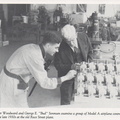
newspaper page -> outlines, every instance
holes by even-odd
[[[5,0],[0,2],[0,73],[0,103],[4,103],[5,107],[1,107],[0,112],[0,119],[5,120],[71,120],[114,120],[119,119],[120,115],[120,104],[119,73],[120,55],[119,51],[120,47],[120,38],[119,34],[120,24],[120,3],[116,0],[75,0],[67,1],[69,0],[60,0],[62,1],[54,0],[49,1],[47,0],[23,0],[19,1],[11,0],[12,1]],[[14,63],[11,59],[11,63],[7,61],[16,50],[22,46],[28,44],[39,44],[43,36],[44,31],[48,30],[61,31],[61,19],[64,25],[67,19],[68,24],[74,25],[77,28],[78,32],[83,32],[89,36],[93,41],[93,47],[97,46],[97,55],[94,47],[93,53],[95,53],[95,62],[82,62],[83,68],[78,71],[76,81],[77,79],[77,87],[72,102],[69,104],[61,105],[62,94],[66,95],[65,91],[61,90],[65,90],[66,86],[60,90],[60,86],[54,89],[45,89],[40,85],[36,81],[34,78],[30,79],[29,84],[29,88],[27,91],[27,102],[23,100],[25,96],[19,95],[12,98],[11,100],[9,96],[12,95],[12,90],[17,89],[11,82],[8,76],[4,78],[4,82],[2,76],[5,72],[4,65],[8,66],[8,64],[12,64],[15,68],[20,66],[22,57],[23,56],[19,57],[20,53],[18,52],[18,58],[14,58],[19,61]],[[58,77],[58,72],[55,67],[53,62],[54,58],[48,55],[48,58],[52,61],[47,70],[48,77]],[[106,32],[101,30],[103,27],[108,28],[113,28],[111,33]],[[18,101],[21,101],[22,107],[18,107]],[[19,72],[26,72],[26,69],[22,68]],[[88,34],[88,27],[91,27],[93,24],[93,29],[90,29]],[[41,19],[41,14],[45,17],[42,21]],[[28,52],[29,56],[34,53]],[[11,102],[16,100],[16,104]],[[84,79],[82,83],[80,79]],[[44,11],[41,11],[43,7]],[[26,107],[26,103],[29,105]],[[101,79],[103,81],[100,83]],[[64,50],[67,51],[67,48]],[[6,96],[5,98],[2,96]]]

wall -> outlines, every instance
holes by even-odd
[[[86,16],[89,17],[90,17],[92,13],[96,11],[97,12],[98,12],[98,8],[99,4],[87,4],[87,9]]]
[[[51,18],[51,22],[53,22],[53,14],[57,7],[57,4],[32,4],[31,6],[31,10],[37,10],[39,6],[45,6],[45,7],[48,11]],[[71,12],[76,11],[76,4],[61,4],[61,6],[63,9],[63,13],[73,13]]]
[[[115,12],[120,11],[120,3],[119,5],[117,4],[106,4],[105,9],[105,14],[103,15],[99,14],[99,16],[108,17],[112,17],[117,13]],[[87,13],[86,14],[88,17],[91,16],[92,12],[97,11],[98,13],[98,10],[99,4],[88,4],[87,7]]]
[[[120,11],[120,3],[119,5],[117,4],[106,4],[105,10],[105,14],[101,15],[103,14],[99,14],[99,16],[108,17],[113,17],[116,13],[119,9]],[[32,4],[31,6],[31,10],[37,9],[39,6],[45,6],[48,11],[49,11],[52,21],[54,20],[52,19],[53,13],[57,7],[57,4]],[[99,4],[87,4],[87,12],[83,14],[85,15],[84,16],[82,16],[86,18],[82,18],[85,19],[91,16],[92,13],[96,11],[98,12]],[[71,13],[76,11],[76,4],[62,4],[63,12],[66,13]]]
[[[115,4],[107,4],[106,7],[105,16],[107,17],[111,17],[115,15],[117,11],[120,11],[120,3],[119,5]]]
[[[7,4],[3,4],[4,18],[5,16],[6,21],[8,21],[8,5]]]
[[[57,4],[32,4],[31,6],[31,10],[35,10],[38,9],[39,6],[45,6],[46,9],[50,12],[54,12],[56,10],[57,6]],[[71,13],[76,10],[76,4],[61,4],[62,7],[64,12],[67,13]]]
[[[105,14],[101,16],[111,17],[115,15],[118,10],[120,11],[120,4],[106,4],[106,9],[105,7],[106,11],[105,9]],[[33,10],[38,9],[39,6],[45,6],[50,13],[54,12],[55,8],[56,10],[57,4],[31,4],[31,8],[29,9]],[[87,12],[85,13],[88,18],[94,11],[98,11],[98,6],[100,5],[96,4],[87,4]],[[64,12],[71,13],[75,11],[76,11],[76,4],[62,4],[63,6]],[[8,5],[7,4],[3,4],[3,8],[6,20],[8,20]]]

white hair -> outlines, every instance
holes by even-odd
[[[75,27],[72,25],[68,24],[66,25],[61,29],[61,33],[63,37],[69,41],[70,40],[77,39],[77,35]]]

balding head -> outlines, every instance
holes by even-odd
[[[69,24],[65,25],[61,30],[61,33],[64,38],[68,40],[72,40],[77,38],[76,30],[74,26]]]
[[[69,46],[73,47],[77,47],[77,35],[75,27],[72,25],[66,24],[68,25],[66,25],[61,29],[61,33],[65,40],[69,45]]]

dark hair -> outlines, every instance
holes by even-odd
[[[48,43],[52,43],[55,44],[56,43],[60,43],[62,40],[61,36],[57,33],[52,31],[48,31],[50,32],[47,32],[44,34],[42,44],[46,45],[44,44]]]

